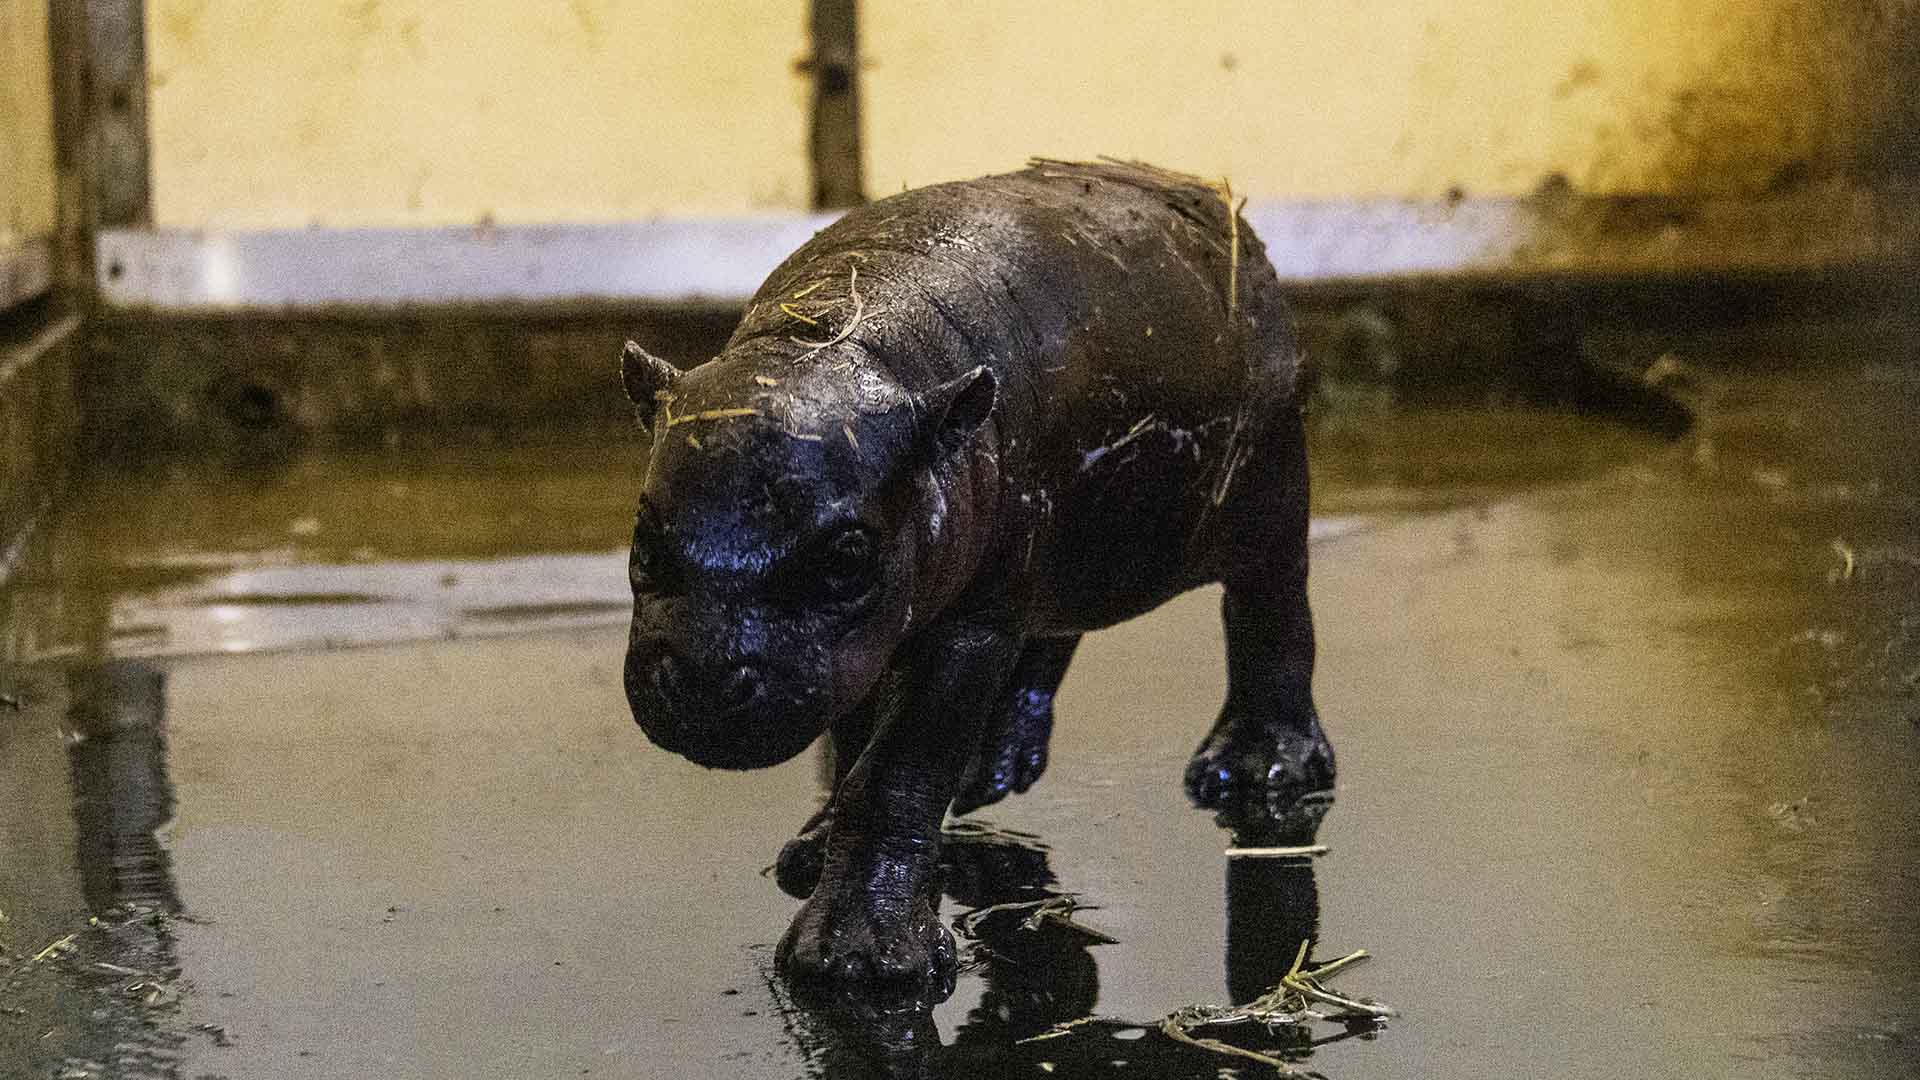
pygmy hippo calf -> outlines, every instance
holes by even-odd
[[[852,211],[794,253],[765,282],[721,356],[684,373],[630,343],[622,359],[625,387],[653,435],[629,564],[635,603],[624,683],[635,719],[653,741],[702,765],[743,770],[789,760],[831,728],[838,753],[834,794],[780,855],[779,882],[805,901],[776,953],[788,979],[862,995],[946,996],[956,970],[952,939],[936,918],[934,881],[943,820],[1027,789],[1045,768],[1054,696],[1081,635],[1132,617],[1202,583],[1223,582],[1228,700],[1185,771],[1189,797],[1235,830],[1267,839],[1311,835],[1330,797],[1335,763],[1309,694],[1315,647],[1306,591],[1308,478],[1296,385],[1300,363],[1291,319],[1263,249],[1221,186],[1139,164],[1038,162],[1021,172],[915,190]]]

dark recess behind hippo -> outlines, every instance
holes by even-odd
[[[1335,763],[1310,699],[1314,639],[1306,597],[1307,474],[1298,399],[1299,349],[1275,274],[1225,186],[1138,164],[1038,161],[1021,172],[908,192],[847,214],[774,270],[720,357],[683,374],[631,344],[622,362],[627,391],[651,424],[652,444],[632,551],[635,612],[625,674],[634,717],[654,742],[703,764],[744,769],[790,759],[830,727],[840,752],[833,797],[780,855],[780,884],[806,901],[777,953],[782,970],[797,983],[871,997],[936,1000],[951,992],[953,941],[937,919],[932,881],[943,819],[1027,789],[1044,770],[1054,694],[1081,634],[1145,612],[1193,586],[1224,582],[1229,698],[1186,772],[1189,795],[1245,839],[1310,837],[1329,801]]]

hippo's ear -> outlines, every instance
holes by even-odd
[[[645,411],[650,417],[658,404],[659,396],[668,391],[683,373],[666,361],[648,353],[635,342],[627,341],[623,349],[621,359],[621,374],[626,393],[635,406]]]
[[[922,434],[944,451],[956,450],[986,421],[996,404],[998,379],[992,370],[982,364],[916,397],[916,415],[923,426]]]

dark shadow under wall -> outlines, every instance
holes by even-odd
[[[5,580],[25,537],[67,485],[79,423],[79,409],[74,388],[76,318],[52,300],[43,299],[0,313],[0,582]]]

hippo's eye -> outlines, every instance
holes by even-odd
[[[671,567],[665,555],[665,540],[657,520],[649,508],[643,507],[639,513],[634,531],[629,564],[630,583],[636,592],[652,593],[665,591],[670,583]]]
[[[860,526],[851,526],[836,533],[823,548],[817,567],[827,591],[841,597],[863,594],[871,582],[876,565],[876,544],[870,531]]]
[[[635,588],[652,591],[656,588],[655,571],[658,559],[651,545],[637,535],[630,556],[630,580]]]

